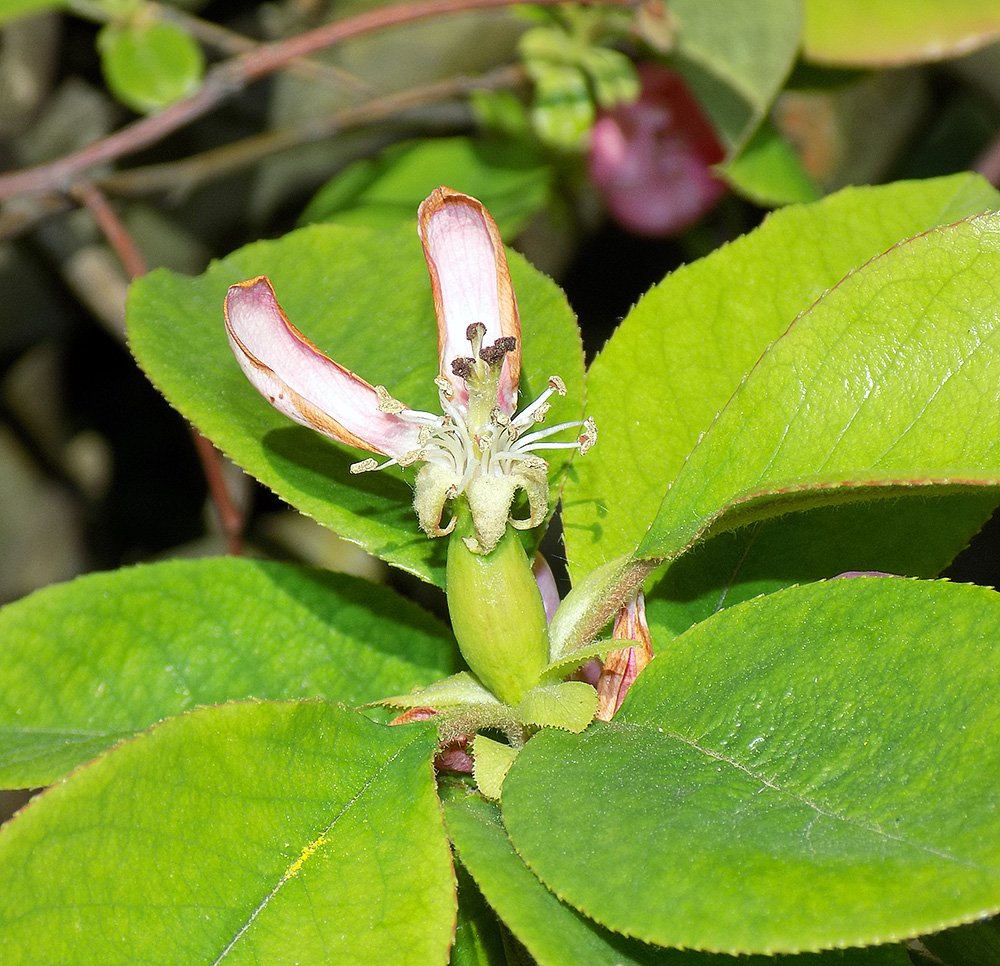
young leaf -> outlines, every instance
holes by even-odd
[[[445,965],[455,923],[454,878],[430,761],[437,743],[433,728],[385,728],[342,708],[320,702],[222,705],[173,718],[110,752],[45,792],[5,827],[0,837],[0,942],[7,964],[74,964],[197,963],[352,964],[420,966]]]
[[[979,587],[897,578],[859,577],[788,589],[720,612],[673,641],[640,676],[613,722],[578,736],[547,730],[529,741],[504,780],[503,817],[517,851],[553,891],[603,925],[651,942],[730,952],[785,952],[885,942],[977,918],[1000,907],[1000,815],[995,806],[1000,750],[996,695],[1000,682],[1000,594]]]
[[[984,215],[913,238],[866,264],[817,301],[763,356],[682,468],[637,552],[641,557],[669,556],[718,524],[726,529],[791,510],[795,503],[829,504],[902,492],[908,487],[933,484],[955,487],[1000,486],[1000,390],[993,375],[1000,364],[1000,306],[993,280],[1000,271],[1000,215]]]
[[[559,899],[543,885],[518,856],[505,832],[497,808],[477,797],[457,793],[445,798],[445,816],[448,829],[463,864],[470,870],[484,894],[505,923],[532,954],[538,966],[909,966],[909,958],[902,946],[888,946],[785,957],[732,957],[651,946],[605,929]],[[633,880],[630,890],[641,884]],[[614,817],[604,820],[614,824]]]
[[[439,585],[443,583],[446,542],[430,540],[418,530],[412,500],[413,469],[351,476],[348,467],[359,459],[359,451],[328,441],[282,417],[250,386],[231,355],[222,320],[222,304],[230,284],[267,273],[290,320],[328,355],[413,408],[440,412],[434,379],[438,374],[436,328],[426,265],[413,226],[375,232],[358,226],[313,225],[277,239],[252,244],[213,264],[201,277],[188,278],[160,269],[138,279],[131,291],[128,306],[130,343],[141,365],[171,403],[242,466],[294,506],[391,563]],[[510,267],[522,319],[521,399],[534,399],[554,373],[565,380],[568,395],[553,401],[552,422],[579,418],[582,398],[582,356],[578,332],[569,306],[554,284],[511,252]],[[553,507],[568,457],[549,459]]]
[[[284,699],[317,697],[357,704],[432,682],[452,669],[457,651],[449,632],[425,613],[387,589],[351,577],[283,564],[229,558],[167,562],[93,575],[45,589],[0,611],[0,679],[0,787],[32,787],[49,783],[102,750],[161,719],[201,705],[248,698]]]
[[[565,539],[574,578],[633,549],[653,518],[663,497],[693,447],[765,349],[787,329],[796,316],[848,273],[904,238],[1000,205],[1000,195],[977,176],[962,175],[934,180],[846,190],[813,205],[786,208],[772,214],[760,228],[698,262],[681,268],[651,290],[638,304],[594,362],[588,375],[588,413],[594,415],[601,433],[600,444],[575,466],[564,493]],[[958,550],[985,519],[985,515],[958,538]],[[898,541],[911,545],[910,533],[890,526]],[[936,565],[943,568],[951,558],[946,556]]]

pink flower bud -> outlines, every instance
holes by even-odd
[[[725,153],[711,126],[680,76],[657,64],[647,63],[638,66],[643,91],[637,101],[602,114],[594,125],[589,158],[589,173],[614,219],[634,233],[655,237],[671,236],[682,231],[708,212],[726,191],[726,184],[711,173],[711,166],[720,162]]]

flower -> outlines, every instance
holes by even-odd
[[[275,408],[292,419],[338,441],[390,458],[381,464],[371,457],[351,466],[352,473],[423,462],[415,484],[414,504],[421,528],[431,537],[445,536],[455,528],[455,516],[442,526],[445,505],[462,495],[468,501],[475,533],[469,548],[480,554],[493,550],[510,523],[520,529],[538,526],[548,510],[547,464],[536,452],[545,449],[589,449],[597,437],[593,419],[569,422],[529,432],[531,425],[544,420],[552,393],[566,393],[561,379],[552,375],[544,392],[518,413],[516,409],[521,353],[519,317],[505,253],[495,222],[480,201],[442,186],[420,204],[418,229],[430,275],[437,322],[440,372],[436,380],[442,415],[414,410],[329,358],[292,325],[281,308],[270,281],[263,275],[230,287],[225,304],[226,331],[233,351],[248,380]],[[514,520],[510,512],[518,489],[527,495],[528,517]],[[553,436],[580,426],[576,441],[550,441]]]

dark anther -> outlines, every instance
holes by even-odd
[[[502,361],[506,354],[515,350],[517,345],[517,340],[513,337],[502,337],[490,346],[485,346],[481,348],[479,354],[480,358],[489,365],[493,365]]]
[[[471,376],[475,362],[474,358],[468,357],[457,357],[452,360],[451,365],[453,374],[463,379],[467,379]]]
[[[477,334],[480,339],[486,334],[486,326],[482,323],[473,323],[467,327],[466,334],[467,341],[473,342],[475,341]]]

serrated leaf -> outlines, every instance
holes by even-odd
[[[679,269],[642,299],[594,362],[588,375],[587,411],[597,419],[601,443],[574,467],[564,494],[565,539],[573,578],[632,550],[655,515],[662,497],[697,441],[766,347],[786,330],[795,317],[846,274],[904,237],[1000,204],[1000,196],[976,176],[962,176],[840,192],[813,205],[786,208],[771,215],[761,228],[694,264]],[[806,550],[812,562],[798,576],[796,553],[803,546],[801,522],[792,517],[769,521],[753,537],[781,550],[782,560],[747,553],[747,543],[732,543],[731,555],[719,558],[715,584],[704,584],[704,593],[725,602],[727,580],[751,581],[776,575],[786,584],[851,569],[893,570],[930,576],[946,566],[988,516],[992,501],[965,508],[960,501],[932,501],[917,509],[908,505],[880,507],[878,518],[857,508],[842,508],[827,534],[838,538],[825,560]],[[883,557],[871,552],[873,546],[883,547]]]
[[[676,30],[676,58],[672,63],[685,77],[713,122],[715,129],[732,156],[739,151],[764,117],[788,74],[797,54],[801,24],[801,10],[798,0],[759,0],[751,5],[739,0],[670,0],[669,11]]]
[[[931,0],[880,0],[875,4],[861,0],[803,0],[805,10],[804,53],[809,59],[823,63],[853,66],[895,66],[924,61],[935,61],[964,54],[991,42],[1000,35],[1000,11],[993,0],[951,0],[944,4]]]
[[[477,881],[487,899],[540,966],[787,966],[910,966],[904,947],[890,946],[787,957],[731,957],[650,946],[607,930],[561,901],[543,885],[524,864],[509,841],[496,808],[479,798],[458,793],[445,798],[445,816],[449,831],[461,859]]]
[[[172,719],[121,746],[42,794],[0,833],[0,943],[8,964],[134,964],[138,962],[316,964],[332,963],[415,966],[446,963],[455,920],[454,880],[430,763],[437,742],[433,729],[387,728],[333,705],[318,703],[234,704],[204,709]]]
[[[993,282],[1000,269],[1000,216],[987,214],[918,236],[864,265],[822,297],[766,352],[681,469],[637,553],[643,557],[666,556],[688,544],[717,521],[725,527],[778,514],[799,499],[834,505],[865,494],[868,499],[921,484],[967,487],[1000,485],[1000,390],[993,375],[1000,364],[1000,305]],[[720,523],[722,507],[730,508],[728,525]]]
[[[509,745],[495,741],[482,734],[477,734],[473,740],[471,747],[474,760],[474,776],[478,789],[488,798],[499,801],[504,779],[518,752]]]
[[[98,41],[102,70],[109,88],[119,100],[139,112],[152,113],[165,107],[197,90],[204,73],[204,57],[198,44],[184,29],[170,22],[141,18],[126,24],[108,23],[99,32]]]
[[[32,787],[49,783],[116,742],[166,717],[203,705],[251,697],[274,699],[319,697],[357,704],[430,682],[454,667],[457,652],[449,631],[425,613],[389,590],[352,577],[284,564],[228,558],[160,563],[89,576],[42,590],[0,611],[0,679],[0,787]]]
[[[519,720],[541,727],[552,727],[577,732],[584,730],[593,720],[598,708],[597,692],[591,685],[581,681],[567,681],[555,684],[541,685],[528,692],[518,705],[516,711]]]
[[[601,443],[576,465],[564,493],[567,550],[574,577],[633,549],[657,511],[664,494],[695,444],[767,346],[786,330],[796,316],[849,272],[905,237],[1000,205],[1000,196],[977,176],[962,176],[842,191],[815,204],[789,207],[772,214],[762,227],[709,256],[671,274],[638,303],[591,366],[588,376],[587,412],[597,419]]]
[[[383,697],[377,703],[400,708],[430,707],[439,709],[476,704],[500,704],[495,695],[483,686],[474,675],[466,671],[462,671],[409,693]]]
[[[394,146],[378,157],[355,162],[322,187],[309,203],[299,221],[304,224],[328,221],[388,228],[412,220],[417,207],[432,190],[442,183],[477,198],[489,209],[505,239],[513,238],[531,217],[546,205],[553,172],[541,154],[528,141],[479,141],[466,137],[417,140]]]
[[[1000,908],[1000,823],[995,784],[1000,762],[995,696],[1000,682],[1000,596],[986,588],[893,578],[855,578],[792,588],[723,611],[674,640],[639,677],[614,721],[576,736],[554,731],[540,733],[523,750],[504,781],[503,816],[514,846],[556,894],[605,925],[647,941],[729,952],[778,952],[875,943],[935,930]],[[635,902],[633,883],[643,883],[642,902]]]
[[[438,412],[436,330],[427,271],[413,225],[378,232],[357,226],[313,225],[272,241],[256,242],[215,263],[202,275],[192,279],[160,269],[138,279],[129,294],[128,318],[131,347],[143,368],[169,401],[244,468],[300,510],[384,560],[442,586],[447,542],[428,539],[418,528],[411,504],[414,469],[351,476],[349,468],[360,452],[325,439],[281,417],[252,389],[232,357],[222,321],[222,305],[229,284],[260,274],[269,274],[285,311],[297,327],[331,357],[413,408]],[[509,253],[510,266],[522,319],[521,399],[530,400],[543,390],[551,374],[563,377],[569,393],[554,402],[551,422],[579,419],[582,395],[582,356],[576,323],[561,291],[514,253]],[[549,459],[552,507],[569,458]]]

